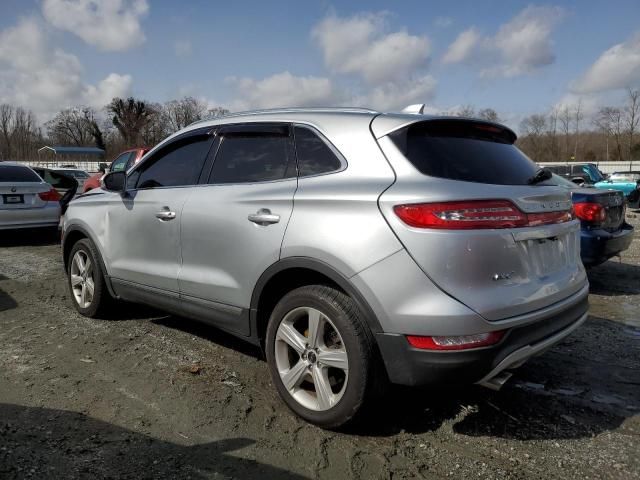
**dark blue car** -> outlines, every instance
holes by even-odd
[[[625,221],[626,203],[623,192],[616,190],[606,190],[589,187],[581,187],[569,181],[554,174],[551,182],[567,188],[571,191],[573,204],[576,216],[581,222],[581,258],[585,266],[594,266],[602,263],[610,258],[619,254],[628,248],[633,240],[634,228]]]

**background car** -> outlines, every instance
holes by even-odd
[[[61,195],[60,203],[62,210],[62,214],[64,214],[69,203],[77,193],[79,184],[77,180],[72,176],[65,173],[61,173],[59,170],[55,170],[39,167],[31,167],[43,180],[55,188],[57,192]]]
[[[47,183],[33,170],[27,166],[11,162],[0,162],[0,230],[31,228],[58,228],[61,212],[60,195],[52,186]]]
[[[78,184],[78,190],[82,191],[84,183],[90,178],[89,173],[81,169],[64,167],[51,169],[56,172],[71,176],[77,180]]]
[[[625,196],[631,208],[640,208],[640,171],[627,171],[625,172],[616,172],[612,174],[606,179],[595,184],[595,188],[608,189],[613,189],[621,191]]]
[[[597,188],[584,188],[555,174],[550,182],[566,188],[570,190],[576,216],[581,222],[580,244],[582,248],[580,252],[582,261],[585,266],[596,266],[628,249],[633,239],[634,228],[625,221],[626,206],[623,193],[619,190]]]
[[[119,171],[123,170],[126,171],[134,165],[139,162],[142,157],[150,150],[146,147],[140,147],[124,151],[111,162],[110,166],[106,168],[104,172],[100,172],[95,174],[85,181],[81,192],[85,193],[101,186],[101,180],[105,174],[114,171]]]
[[[578,185],[592,185],[605,179],[604,175],[600,171],[597,167],[597,165],[592,163],[544,163],[543,167],[552,172]]]

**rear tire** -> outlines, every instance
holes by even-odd
[[[345,294],[328,286],[314,285],[298,288],[288,293],[278,302],[271,315],[266,334],[266,356],[273,381],[281,397],[291,410],[306,421],[324,428],[338,428],[350,422],[359,412],[375,383],[376,351],[373,338],[361,314],[353,300]]]
[[[99,256],[94,245],[90,240],[85,238],[80,240],[72,247],[67,268],[67,278],[73,304],[79,313],[85,316],[94,318],[103,315],[111,305],[112,299],[107,288]]]

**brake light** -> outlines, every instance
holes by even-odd
[[[598,223],[603,223],[606,219],[607,213],[605,208],[601,205],[596,203],[584,202],[574,203],[574,208],[576,216],[580,219],[589,222]]]
[[[573,219],[573,214],[571,210],[565,211],[528,214],[523,212],[508,200],[478,200],[476,201],[465,201],[399,205],[394,207],[394,211],[403,222],[410,226],[420,228],[447,229],[496,229],[535,226],[567,222]]]
[[[435,350],[460,350],[483,347],[493,345],[497,343],[503,338],[505,331],[501,331],[489,332],[485,333],[459,336],[406,336],[410,345],[418,349]]]
[[[62,198],[61,197],[57,191],[52,187],[49,191],[45,192],[38,193],[38,195],[42,201],[58,201]]]

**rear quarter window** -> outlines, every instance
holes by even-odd
[[[508,185],[525,185],[538,169],[537,165],[513,144],[515,137],[509,130],[489,124],[456,120],[442,120],[415,123],[391,134],[391,139],[417,170],[428,176],[477,183]]]
[[[0,165],[0,182],[42,182],[42,180],[35,172],[30,169],[26,167],[18,166],[4,166]]]

